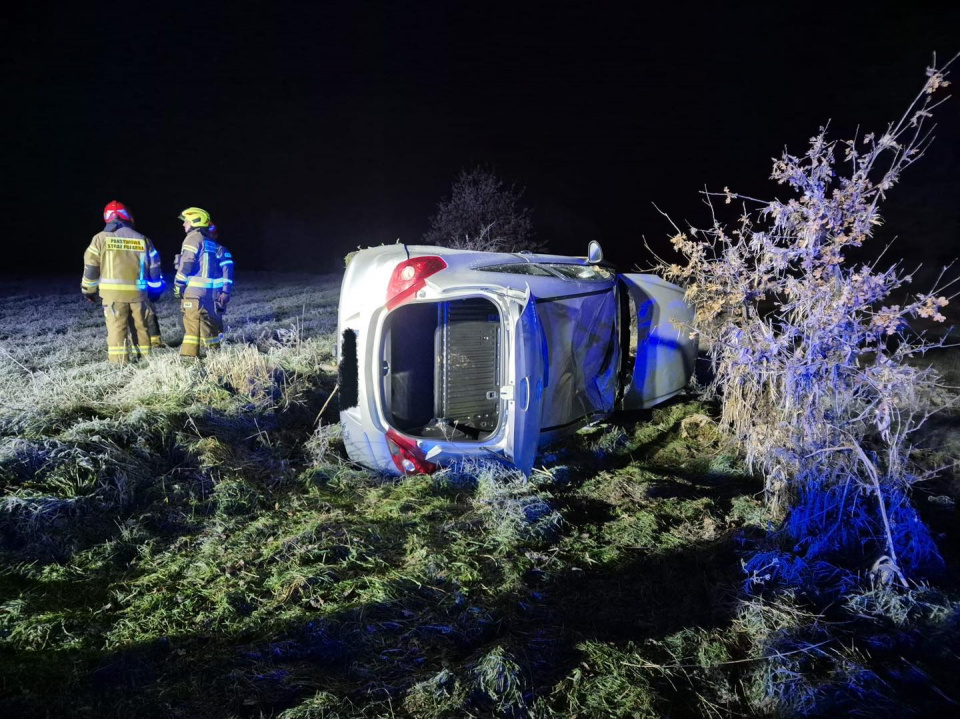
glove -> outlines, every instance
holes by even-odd
[[[182,296],[183,290],[181,286],[178,285],[174,287],[174,297],[178,299],[182,298]]]
[[[97,301],[97,293],[88,293],[84,292],[82,294],[85,300],[91,303],[95,304]]]
[[[229,293],[222,292],[217,295],[215,302],[215,307],[218,313],[222,314],[225,312],[227,304],[229,300]]]

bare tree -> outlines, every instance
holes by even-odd
[[[848,250],[869,243],[880,220],[879,206],[906,168],[918,160],[931,141],[927,122],[938,103],[933,94],[948,84],[945,66],[928,68],[926,83],[902,117],[883,131],[840,142],[829,139],[823,127],[802,156],[785,153],[775,162],[771,178],[795,193],[789,200],[757,200],[729,191],[705,194],[712,211],[714,197],[744,203],[737,229],[729,230],[713,215],[711,227],[678,230],[671,242],[685,259],[684,265],[663,263],[664,276],[687,285],[687,297],[697,310],[696,329],[709,344],[717,375],[713,387],[722,400],[722,422],[742,449],[748,462],[765,476],[767,498],[775,509],[790,510],[789,528],[809,564],[855,549],[869,556],[875,576],[907,586],[906,576],[940,560],[929,533],[910,504],[909,488],[926,473],[913,462],[913,438],[934,411],[943,406],[944,384],[935,371],[910,361],[943,343],[904,330],[914,317],[944,322],[943,310],[950,298],[941,294],[950,283],[942,275],[932,290],[913,293],[898,301],[913,275],[898,264],[885,269],[877,265],[848,262]]]
[[[533,231],[530,208],[521,204],[523,189],[517,189],[515,185],[508,186],[489,169],[479,166],[467,170],[462,170],[453,184],[450,197],[442,199],[438,204],[436,214],[430,218],[430,228],[422,238],[424,243],[462,249],[509,252],[542,250],[545,245],[533,241]]]

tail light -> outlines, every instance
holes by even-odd
[[[393,429],[389,429],[386,434],[386,438],[393,462],[400,472],[407,475],[418,474],[430,474],[437,470],[438,466],[426,460],[425,455],[413,439],[402,436]]]
[[[425,279],[447,267],[446,261],[437,256],[423,256],[409,259],[398,264],[393,273],[388,285],[386,308],[390,310],[405,302],[419,290],[425,286]]]

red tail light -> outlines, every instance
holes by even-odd
[[[387,442],[394,464],[402,474],[410,475],[415,474],[430,474],[439,469],[437,465],[427,461],[423,452],[413,439],[402,436],[393,429],[389,429],[386,434]]]
[[[405,302],[424,286],[426,278],[447,267],[447,263],[441,258],[437,256],[423,256],[409,259],[398,264],[394,271],[388,284],[386,305],[389,310]]]

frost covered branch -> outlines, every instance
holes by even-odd
[[[776,511],[794,513],[854,478],[860,509],[869,505],[873,554],[885,557],[891,574],[901,580],[925,562],[922,552],[936,552],[931,541],[921,542],[903,532],[923,527],[904,498],[920,473],[911,462],[911,436],[943,402],[944,386],[934,370],[911,365],[906,361],[944,343],[910,332],[910,323],[921,319],[942,324],[949,300],[944,272],[931,290],[909,294],[904,290],[913,277],[898,264],[881,270],[877,264],[851,264],[846,253],[869,242],[882,221],[879,206],[907,168],[921,157],[933,138],[927,125],[940,101],[934,95],[949,85],[947,65],[936,67],[935,57],[925,84],[899,120],[879,132],[840,142],[830,139],[825,126],[811,139],[804,155],[785,153],[774,161],[771,178],[791,191],[789,199],[762,202],[741,196],[725,187],[721,193],[702,193],[712,215],[709,228],[676,228],[671,243],[684,260],[670,264],[660,261],[666,278],[684,285],[697,314],[695,330],[708,342],[716,374],[712,389],[722,401],[722,422],[741,448],[749,465],[765,477],[766,498]],[[719,222],[713,200],[745,202],[734,230]],[[840,504],[820,506],[820,512],[852,522],[852,501],[845,492],[831,494]],[[843,446],[854,451],[825,451]]]

